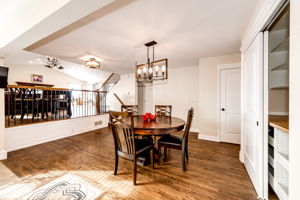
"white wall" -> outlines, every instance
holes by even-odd
[[[27,82],[31,82],[31,74],[35,74],[42,75],[44,76],[44,80],[43,83],[48,84],[53,84],[55,88],[68,88],[68,83],[78,84],[82,85],[82,89],[86,88],[86,82],[79,80],[60,72],[53,69],[47,68],[43,65],[26,64],[22,65],[20,64],[16,64],[14,65],[8,65],[5,67],[9,67],[9,75],[8,80],[9,84],[16,85],[15,81]]]
[[[136,99],[136,87],[135,74],[131,73],[133,74],[124,74],[120,76],[120,80],[113,88],[109,93],[107,96],[107,106],[108,104],[110,110],[119,111],[121,110],[121,105],[114,95],[112,94],[115,93],[121,98],[121,99],[125,104],[129,105],[133,105],[137,104]]]
[[[6,151],[5,150],[5,117],[4,119],[5,114],[4,110],[5,106],[4,101],[4,89],[0,89],[0,160],[5,159],[6,159],[7,155]],[[0,58],[0,66],[3,66],[3,60],[4,59]]]
[[[300,14],[300,0],[291,0],[290,3],[290,84],[290,97],[289,102],[290,106],[289,113],[289,199],[294,200],[299,199],[300,195],[299,183],[300,181],[300,161],[299,157],[300,147],[300,108],[299,104],[300,100],[300,63]]]
[[[27,0],[25,1],[19,0],[17,1],[1,1],[0,14],[0,19],[6,19],[0,21],[0,30],[6,30],[0,32],[0,54],[6,56],[23,49],[70,25],[80,25],[81,22],[76,22],[79,20],[87,16],[113,2],[115,0],[88,0],[83,3],[79,0],[55,0],[49,1]],[[105,9],[101,12],[109,11],[109,8]],[[124,1],[119,1],[121,5]]]
[[[5,129],[6,139],[5,138],[6,146],[6,150],[11,151],[43,143],[70,136],[101,128],[106,127],[108,123],[108,115],[102,115],[87,117],[72,119],[57,121],[53,121],[42,123],[21,126],[8,128]],[[102,121],[102,125],[97,125],[93,124],[97,121]]]
[[[289,90],[269,90],[269,110],[270,114],[274,114],[283,115],[288,114],[289,110]]]
[[[219,124],[219,120],[218,111],[219,107],[218,102],[218,73],[217,66],[221,64],[236,63],[241,62],[241,56],[238,52],[237,54],[232,54],[220,56],[215,57],[203,58],[199,60],[199,84],[198,88],[199,96],[199,134],[207,136],[217,137]]]
[[[186,120],[188,111],[192,106],[195,110],[192,125],[192,131],[198,131],[199,127],[199,117],[198,94],[199,90],[198,89],[198,84],[199,68],[196,64],[196,66],[190,66],[181,68],[171,69],[169,71],[168,78],[165,82],[161,83],[153,83],[153,105],[172,105],[172,115],[180,118]]]
[[[45,1],[27,0],[25,1],[10,1],[2,2],[2,7],[0,15],[0,18],[5,19],[0,21],[0,29],[5,31],[0,31],[0,48],[16,38],[35,25],[47,17],[55,11],[71,0],[63,0]]]

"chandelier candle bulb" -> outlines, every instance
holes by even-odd
[[[142,74],[141,73],[141,71],[140,67],[137,71],[138,75]]]
[[[147,67],[144,67],[143,70],[144,73],[147,73]]]
[[[151,66],[149,69],[149,73],[152,74],[153,72],[153,70]]]

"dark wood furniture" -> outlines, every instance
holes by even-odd
[[[186,158],[188,161],[188,136],[190,129],[192,121],[194,111],[192,107],[188,112],[187,123],[183,136],[184,137],[181,137],[174,135],[171,134],[163,136],[157,141],[158,147],[159,161],[160,163],[161,148],[164,147],[164,152],[165,156],[164,159],[166,159],[166,152],[167,148],[175,149],[183,151],[182,152],[182,165],[183,171],[186,171]]]
[[[154,146],[152,142],[146,140],[138,139],[134,137],[133,124],[133,117],[132,113],[118,112],[111,112],[111,110],[109,114],[110,116],[110,121],[109,123],[112,130],[114,140],[115,152],[115,166],[114,175],[118,174],[117,173],[118,167],[118,157],[120,156],[129,160],[133,161],[133,184],[136,185],[137,167],[137,160],[139,156],[148,152],[151,151],[151,157],[152,168],[154,168],[153,153]],[[124,123],[124,119],[128,119],[131,124]]]
[[[156,115],[171,116],[172,114],[172,105],[155,105],[155,113]]]
[[[26,86],[32,86],[47,87],[52,87],[55,85],[49,84],[36,83],[28,82],[17,82],[16,81],[17,85]]]
[[[121,111],[124,112],[132,113],[133,115],[137,115],[138,113],[138,105],[121,105]]]
[[[136,115],[138,116],[133,116],[133,121],[134,125],[133,126],[134,132],[137,136],[138,135],[160,136],[176,132],[183,130],[183,129],[185,125],[185,121],[179,118],[175,117],[157,116],[156,120],[154,121],[144,122],[142,118],[142,115]],[[125,119],[124,122],[130,124],[130,121],[127,119]]]
[[[44,119],[45,117],[49,118],[48,111],[55,115],[55,119],[61,111],[64,116],[70,117],[72,116],[71,107],[71,95],[72,91],[53,88],[38,87],[24,86],[9,86],[5,93],[5,112],[7,116],[12,119],[16,122],[17,118],[14,116],[20,115],[19,119],[21,124],[22,124],[24,118],[29,119],[29,115],[32,120],[37,119],[37,121],[41,113],[41,119]],[[7,124],[10,125],[10,123]]]

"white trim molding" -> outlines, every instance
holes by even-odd
[[[206,140],[216,142],[220,142],[219,138],[217,137],[219,136],[214,136],[202,134],[199,133],[198,135],[198,139],[202,140]]]
[[[4,160],[7,159],[7,151],[3,150],[1,151],[0,152],[0,160]]]
[[[228,69],[241,68],[241,63],[231,63],[227,64],[221,64],[217,66],[217,69],[220,70]]]
[[[281,115],[286,116],[290,114],[287,112],[270,112],[267,114],[272,115]]]
[[[244,156],[242,150],[240,150],[239,153],[239,159],[241,163],[244,163]]]
[[[199,129],[197,128],[190,128],[190,132],[194,132],[199,133]]]
[[[246,51],[255,38],[258,33],[262,31],[262,30],[268,23],[272,17],[280,7],[285,1],[286,0],[265,0],[263,4],[258,7],[255,12],[254,12],[249,24],[248,25],[244,34],[243,34],[241,47],[240,49],[242,53]]]

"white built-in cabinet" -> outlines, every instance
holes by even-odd
[[[268,168],[268,174],[269,184],[278,196],[280,200],[288,200],[288,192],[289,184],[288,186],[289,176],[289,137],[288,133],[278,129],[271,126],[269,128],[269,139],[268,141],[269,145]]]
[[[286,13],[282,14],[270,29],[269,32],[269,89],[287,89],[289,82],[289,12],[284,12]]]
[[[283,99],[288,99],[289,92],[282,93],[282,90],[289,90],[289,20],[289,6],[287,4],[278,15],[266,31],[268,34],[268,83],[269,93],[268,99],[269,105],[274,104],[281,108],[283,107],[288,108],[288,101]],[[289,192],[289,144],[288,121],[288,109],[283,112],[285,116],[271,114],[274,113],[281,113],[276,110],[272,110],[269,108],[268,118],[270,126],[269,125],[268,140],[268,182],[280,200],[289,200],[288,190]],[[287,126],[282,131],[282,125],[283,121]],[[286,97],[282,96],[286,93]],[[273,105],[272,109],[276,109]]]

